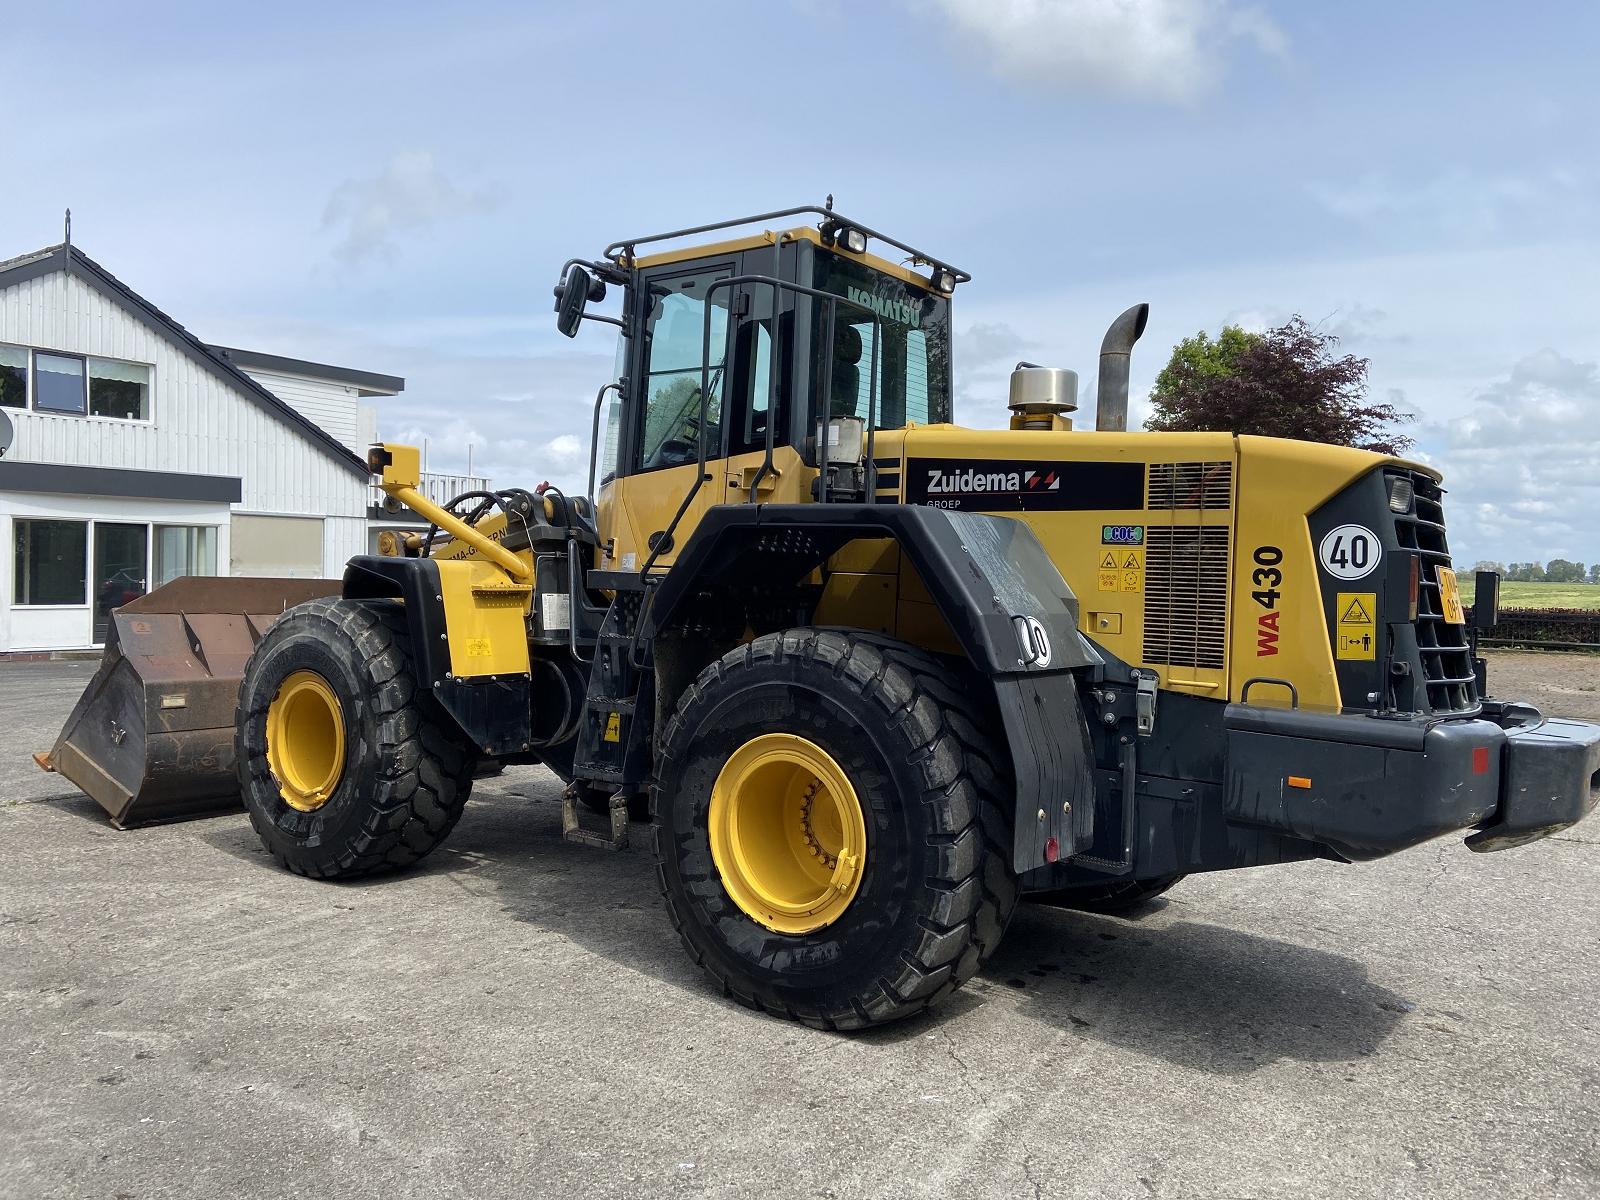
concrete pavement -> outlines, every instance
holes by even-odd
[[[1600,937],[1600,823],[1520,850],[1477,857],[1450,839],[1366,867],[1302,864],[1191,878],[1132,921],[1025,905],[988,970],[931,1017],[859,1036],[829,1036],[748,1012],[716,995],[682,953],[662,911],[646,849],[607,854],[561,841],[558,783],[542,769],[518,768],[481,783],[455,835],[417,872],[359,885],[314,884],[274,869],[241,814],[119,834],[66,781],[36,771],[26,753],[49,744],[93,664],[0,664],[0,1196],[27,1197],[677,1196],[1328,1197],[1594,1196],[1600,1189]]]

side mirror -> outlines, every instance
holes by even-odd
[[[1490,629],[1498,623],[1499,615],[1499,593],[1501,577],[1496,571],[1477,571],[1475,575],[1473,604],[1472,609],[1474,627],[1482,632]]]
[[[557,328],[564,335],[570,338],[575,336],[584,315],[587,303],[604,299],[606,292],[604,281],[592,276],[581,265],[573,264],[568,270],[563,280],[554,290],[556,298]]]

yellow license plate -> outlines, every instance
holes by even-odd
[[[1437,573],[1443,619],[1450,624],[1465,625],[1465,617],[1460,597],[1456,573],[1450,568],[1439,568]]]

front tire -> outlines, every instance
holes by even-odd
[[[654,810],[655,857],[668,912],[688,951],[724,992],[747,1005],[825,1028],[862,1028],[920,1012],[970,978],[997,946],[1017,900],[1017,884],[1009,868],[1010,794],[992,727],[978,692],[951,667],[913,648],[843,632],[801,628],[757,638],[707,667],[683,695],[662,737]]]
[[[393,601],[356,601],[330,597],[313,600],[289,610],[269,627],[245,668],[236,720],[236,755],[244,804],[262,844],[282,866],[295,873],[325,879],[352,878],[413,865],[442,843],[459,819],[470,791],[476,754],[416,678],[403,607]]]

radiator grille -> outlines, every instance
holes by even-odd
[[[1227,588],[1229,568],[1229,529],[1224,526],[1186,527],[1151,526],[1147,529],[1143,658],[1148,663],[1222,669],[1225,658]]]
[[[1430,710],[1434,712],[1472,711],[1479,707],[1477,684],[1465,627],[1444,621],[1438,579],[1438,569],[1451,566],[1445,530],[1441,487],[1429,474],[1391,469],[1386,475],[1410,478],[1415,492],[1414,514],[1395,516],[1397,536],[1401,547],[1416,551],[1420,560],[1420,584],[1416,633]]]
[[[1227,461],[1212,462],[1154,463],[1148,467],[1148,508],[1154,510],[1225,510],[1231,506],[1232,464]]]

